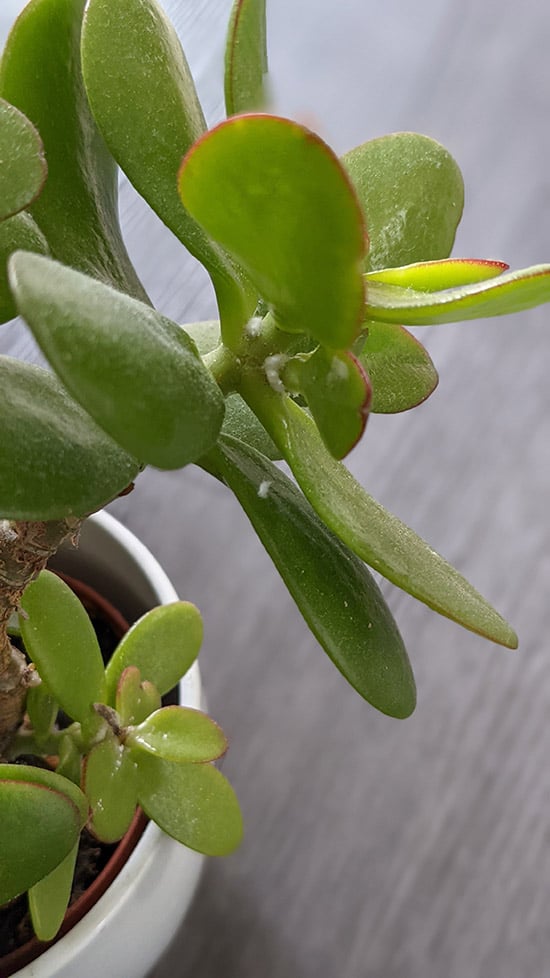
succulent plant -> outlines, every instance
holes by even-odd
[[[197,613],[184,603],[152,612],[127,634],[104,673],[89,628],[63,584],[49,574],[36,575],[62,540],[77,533],[80,520],[124,491],[146,464],[170,470],[195,462],[234,492],[320,645],[362,697],[391,717],[407,717],[415,707],[415,680],[396,624],[369,567],[453,621],[507,647],[518,644],[512,628],[451,565],[365,491],[341,461],[362,437],[369,414],[403,412],[426,400],[437,384],[436,367],[410,327],[512,313],[550,299],[550,265],[512,272],[500,261],[449,258],[464,202],[461,173],[449,153],[431,138],[403,132],[368,141],[339,158],[318,135],[296,122],[269,113],[265,91],[266,37],[264,0],[235,0],[228,34],[225,71],[226,120],[209,131],[176,31],[154,0],[91,0],[84,12],[84,0],[32,0],[12,29],[0,66],[0,245],[6,270],[0,277],[0,310],[5,321],[17,313],[24,318],[53,371],[0,357],[0,505],[1,523],[0,679],[7,694],[0,701],[0,745],[8,765],[0,769],[0,818],[13,828],[14,857],[0,871],[0,901],[29,887],[37,919],[53,904],[57,910],[41,933],[53,933],[68,886],[77,835],[87,820],[100,837],[118,838],[137,802],[172,835],[209,851],[231,849],[241,828],[232,790],[209,762],[225,750],[225,740],[213,721],[180,708],[159,708],[159,695],[177,680],[196,653]],[[216,295],[220,320],[180,325],[154,310],[125,249],[116,213],[118,166],[170,230],[208,270]],[[52,839],[50,863],[40,867],[29,853],[43,850],[42,836],[27,845],[28,876],[14,871],[22,838],[14,829],[26,819],[31,840],[37,805],[47,796],[51,811],[39,830]],[[208,792],[211,782],[216,805],[192,833],[177,805]],[[37,753],[58,756],[57,771],[43,773],[8,763],[28,741]],[[42,683],[29,689],[29,664],[9,643],[7,623],[20,608],[22,638]],[[177,639],[152,643],[160,658],[141,647],[156,629],[186,635],[180,659]],[[73,720],[64,731],[55,725],[58,706]],[[293,480],[275,463],[287,461]]]

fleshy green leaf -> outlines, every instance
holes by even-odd
[[[47,168],[43,147],[39,134],[27,118],[15,107],[0,98],[0,220],[4,220],[27,207],[39,194],[46,178]]]
[[[44,682],[32,687],[28,691],[26,699],[26,710],[35,736],[38,740],[47,737],[56,719],[58,710],[58,705]]]
[[[72,399],[49,372],[8,357],[0,357],[0,428],[2,432],[2,451],[0,459],[0,512],[5,519],[54,520],[73,514],[81,516],[98,509],[116,496],[134,479],[139,469],[139,462],[121,450]]]
[[[372,392],[371,382],[365,370],[355,357],[350,352],[336,353],[319,346],[311,355],[292,359],[282,374],[283,383],[290,377],[292,388],[303,394],[326,447],[335,458],[344,458],[360,439],[363,433],[371,404]]]
[[[208,716],[197,710],[175,706],[170,706],[159,710],[152,714],[138,726],[131,728],[126,739],[128,746],[177,763],[192,763],[213,761],[221,757],[227,749],[227,740],[221,728]]]
[[[29,908],[34,931],[39,940],[48,941],[54,938],[62,924],[70,899],[76,861],[78,850],[77,843],[62,862],[43,879],[34,885],[28,892]]]
[[[540,265],[504,274],[490,281],[477,282],[450,289],[428,293],[381,282],[369,281],[367,304],[367,317],[385,322],[401,322],[407,325],[429,325],[496,316],[521,311],[550,301],[550,265]]]
[[[329,455],[312,420],[289,398],[263,391],[258,387],[250,385],[248,399],[258,411],[292,469],[298,483],[320,517],[341,540],[364,561],[392,582],[443,615],[499,644],[512,648],[517,647],[517,637],[509,625],[457,570],[450,565],[409,528],[368,495],[347,469]]]
[[[369,141],[345,154],[342,161],[354,184],[365,213],[370,244],[366,267],[370,270],[444,258],[450,254],[463,209],[464,191],[460,171],[450,155],[440,144],[425,136],[414,133],[396,133]]]
[[[9,285],[7,267],[8,259],[14,251],[21,250],[48,254],[47,242],[39,228],[29,214],[22,212],[0,223],[0,323],[4,323],[17,316],[17,309]]]
[[[32,215],[48,241],[52,254],[62,261],[143,299],[146,295],[129,260],[120,232],[117,201],[118,191],[117,169],[98,132],[90,112],[83,84],[80,63],[80,32],[85,0],[33,0],[18,18],[10,34],[0,65],[0,94],[27,115],[39,131],[44,144],[48,167],[48,178],[43,191],[31,208]]]
[[[256,300],[227,258],[207,237],[181,205],[177,191],[176,177],[182,157],[207,127],[187,63],[176,33],[159,4],[152,0],[91,0],[85,16],[82,40],[83,71],[88,95],[94,116],[113,155],[132,183],[166,225],[207,268],[213,280],[223,321],[230,333],[239,329],[252,313]]]
[[[426,292],[433,292],[475,282],[480,282],[497,277],[510,267],[504,262],[482,259],[444,259],[436,261],[419,262],[395,268],[387,268],[368,273],[366,277],[367,281],[382,282]]]
[[[367,322],[366,327],[366,337],[358,358],[365,367],[371,380],[373,393],[371,408],[372,413],[395,413],[411,409],[424,401],[435,389],[438,382],[438,374],[428,353],[419,341],[401,326],[394,324]]]
[[[62,708],[71,718],[86,725],[89,721],[94,702],[103,702],[105,698],[105,686],[103,662],[97,638],[89,617],[82,604],[70,588],[56,575],[48,571],[42,571],[38,577],[26,587],[21,604],[24,613],[21,617],[21,628],[25,647],[43,679]]]
[[[264,80],[267,70],[266,7],[265,0],[235,0],[231,13],[225,52],[225,101],[227,116],[262,109],[265,103]]]
[[[224,402],[216,383],[202,363],[192,342],[181,328],[144,304],[78,272],[39,256],[19,252],[10,261],[10,278],[17,305],[51,364],[71,393],[114,440],[144,461],[162,468],[177,468],[197,459],[215,443],[223,420]]]
[[[41,784],[4,780],[0,769],[0,822],[2,826],[2,858],[0,862],[0,906],[30,888],[62,862],[77,842],[81,828],[76,806],[64,795]]]
[[[123,725],[138,724],[145,720],[149,715],[161,708],[161,696],[155,686],[149,682],[142,683],[139,669],[134,666],[128,666],[123,671],[118,682],[116,691],[115,708]]]
[[[162,696],[172,689],[195,661],[202,643],[203,629],[201,616],[196,607],[188,602],[177,602],[152,609],[139,619],[122,638],[106,669],[106,674],[109,702],[114,705],[118,682],[125,668],[129,666],[136,666],[140,671],[142,679],[153,683]]]
[[[358,692],[376,708],[389,715],[404,718],[414,710],[416,699],[414,680],[404,646],[392,616],[368,569],[321,521],[305,498],[287,477],[256,452],[232,439],[222,438],[216,452],[216,463],[222,476],[239,500],[310,628],[335,665]]]
[[[204,136],[187,155],[180,170],[179,187],[183,203],[210,236],[225,248],[245,269],[261,297],[272,307],[279,326],[291,332],[307,333],[332,349],[346,349],[353,341],[361,324],[363,284],[359,273],[365,249],[364,229],[359,205],[344,170],[330,148],[317,135],[288,120],[261,114],[231,118]]]
[[[135,764],[129,752],[112,736],[108,736],[89,753],[84,766],[84,786],[92,811],[90,830],[103,842],[114,842],[119,840],[127,830],[133,817],[137,803],[137,772]]]
[[[65,859],[77,842],[80,832],[86,821],[88,809],[86,799],[80,789],[57,774],[48,770],[13,764],[0,764],[0,824],[2,828],[2,858],[0,862],[0,905],[30,888],[46,876]]]
[[[242,837],[242,818],[236,797],[230,784],[215,767],[209,764],[181,764],[165,761],[144,752],[133,752],[136,756],[139,784],[139,802],[144,810],[167,834],[191,848],[208,855],[227,855],[239,845]]]

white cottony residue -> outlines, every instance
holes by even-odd
[[[260,483],[258,489],[257,494],[260,499],[264,499],[268,496],[270,488],[272,484],[271,480],[265,480]]]
[[[248,322],[245,327],[245,333],[252,338],[257,336],[261,329],[262,320],[261,317],[252,317]]]
[[[283,354],[277,354],[266,357],[263,365],[268,382],[274,391],[281,393],[285,393],[285,388],[280,377],[280,372],[289,358]]]

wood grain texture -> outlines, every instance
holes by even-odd
[[[199,471],[144,474],[132,495],[117,502],[112,511],[139,534],[161,560],[182,596],[198,603],[207,622],[202,665],[211,711],[228,732],[232,744],[224,769],[238,789],[247,823],[244,847],[229,860],[209,862],[190,916],[155,976],[164,978],[546,978],[550,956],[550,772],[547,759],[550,746],[550,524],[548,512],[550,481],[549,307],[507,319],[422,330],[440,373],[440,387],[427,403],[409,415],[374,418],[349,464],[368,489],[452,560],[514,624],[520,636],[520,652],[507,654],[441,619],[388,586],[383,586],[409,647],[419,686],[418,712],[403,723],[377,715],[345,684],[310,636],[233,498]],[[269,17],[274,103],[278,112],[307,120],[341,151],[383,132],[410,128],[437,138],[449,148],[463,169],[467,191],[465,216],[454,253],[504,259],[515,267],[550,258],[550,130],[549,8],[532,0],[485,0],[365,3],[360,0],[271,0]],[[148,290],[164,312],[180,320],[210,316],[214,305],[204,277],[124,184],[121,208],[132,254]],[[222,116],[220,59],[227,0],[167,0],[197,76],[211,122]],[[22,327],[10,325],[0,334],[0,349],[27,355],[31,347]]]

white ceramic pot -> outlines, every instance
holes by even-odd
[[[145,978],[175,934],[196,890],[204,857],[171,840],[150,822],[124,867],[98,902],[72,930],[34,961],[16,972],[15,978]],[[174,601],[178,597],[171,583],[158,563],[140,541],[109,514],[99,513],[85,522],[78,550],[60,552],[54,564],[93,586],[132,620],[153,606]],[[201,684],[196,663],[180,684],[180,703],[190,707],[201,708]]]

